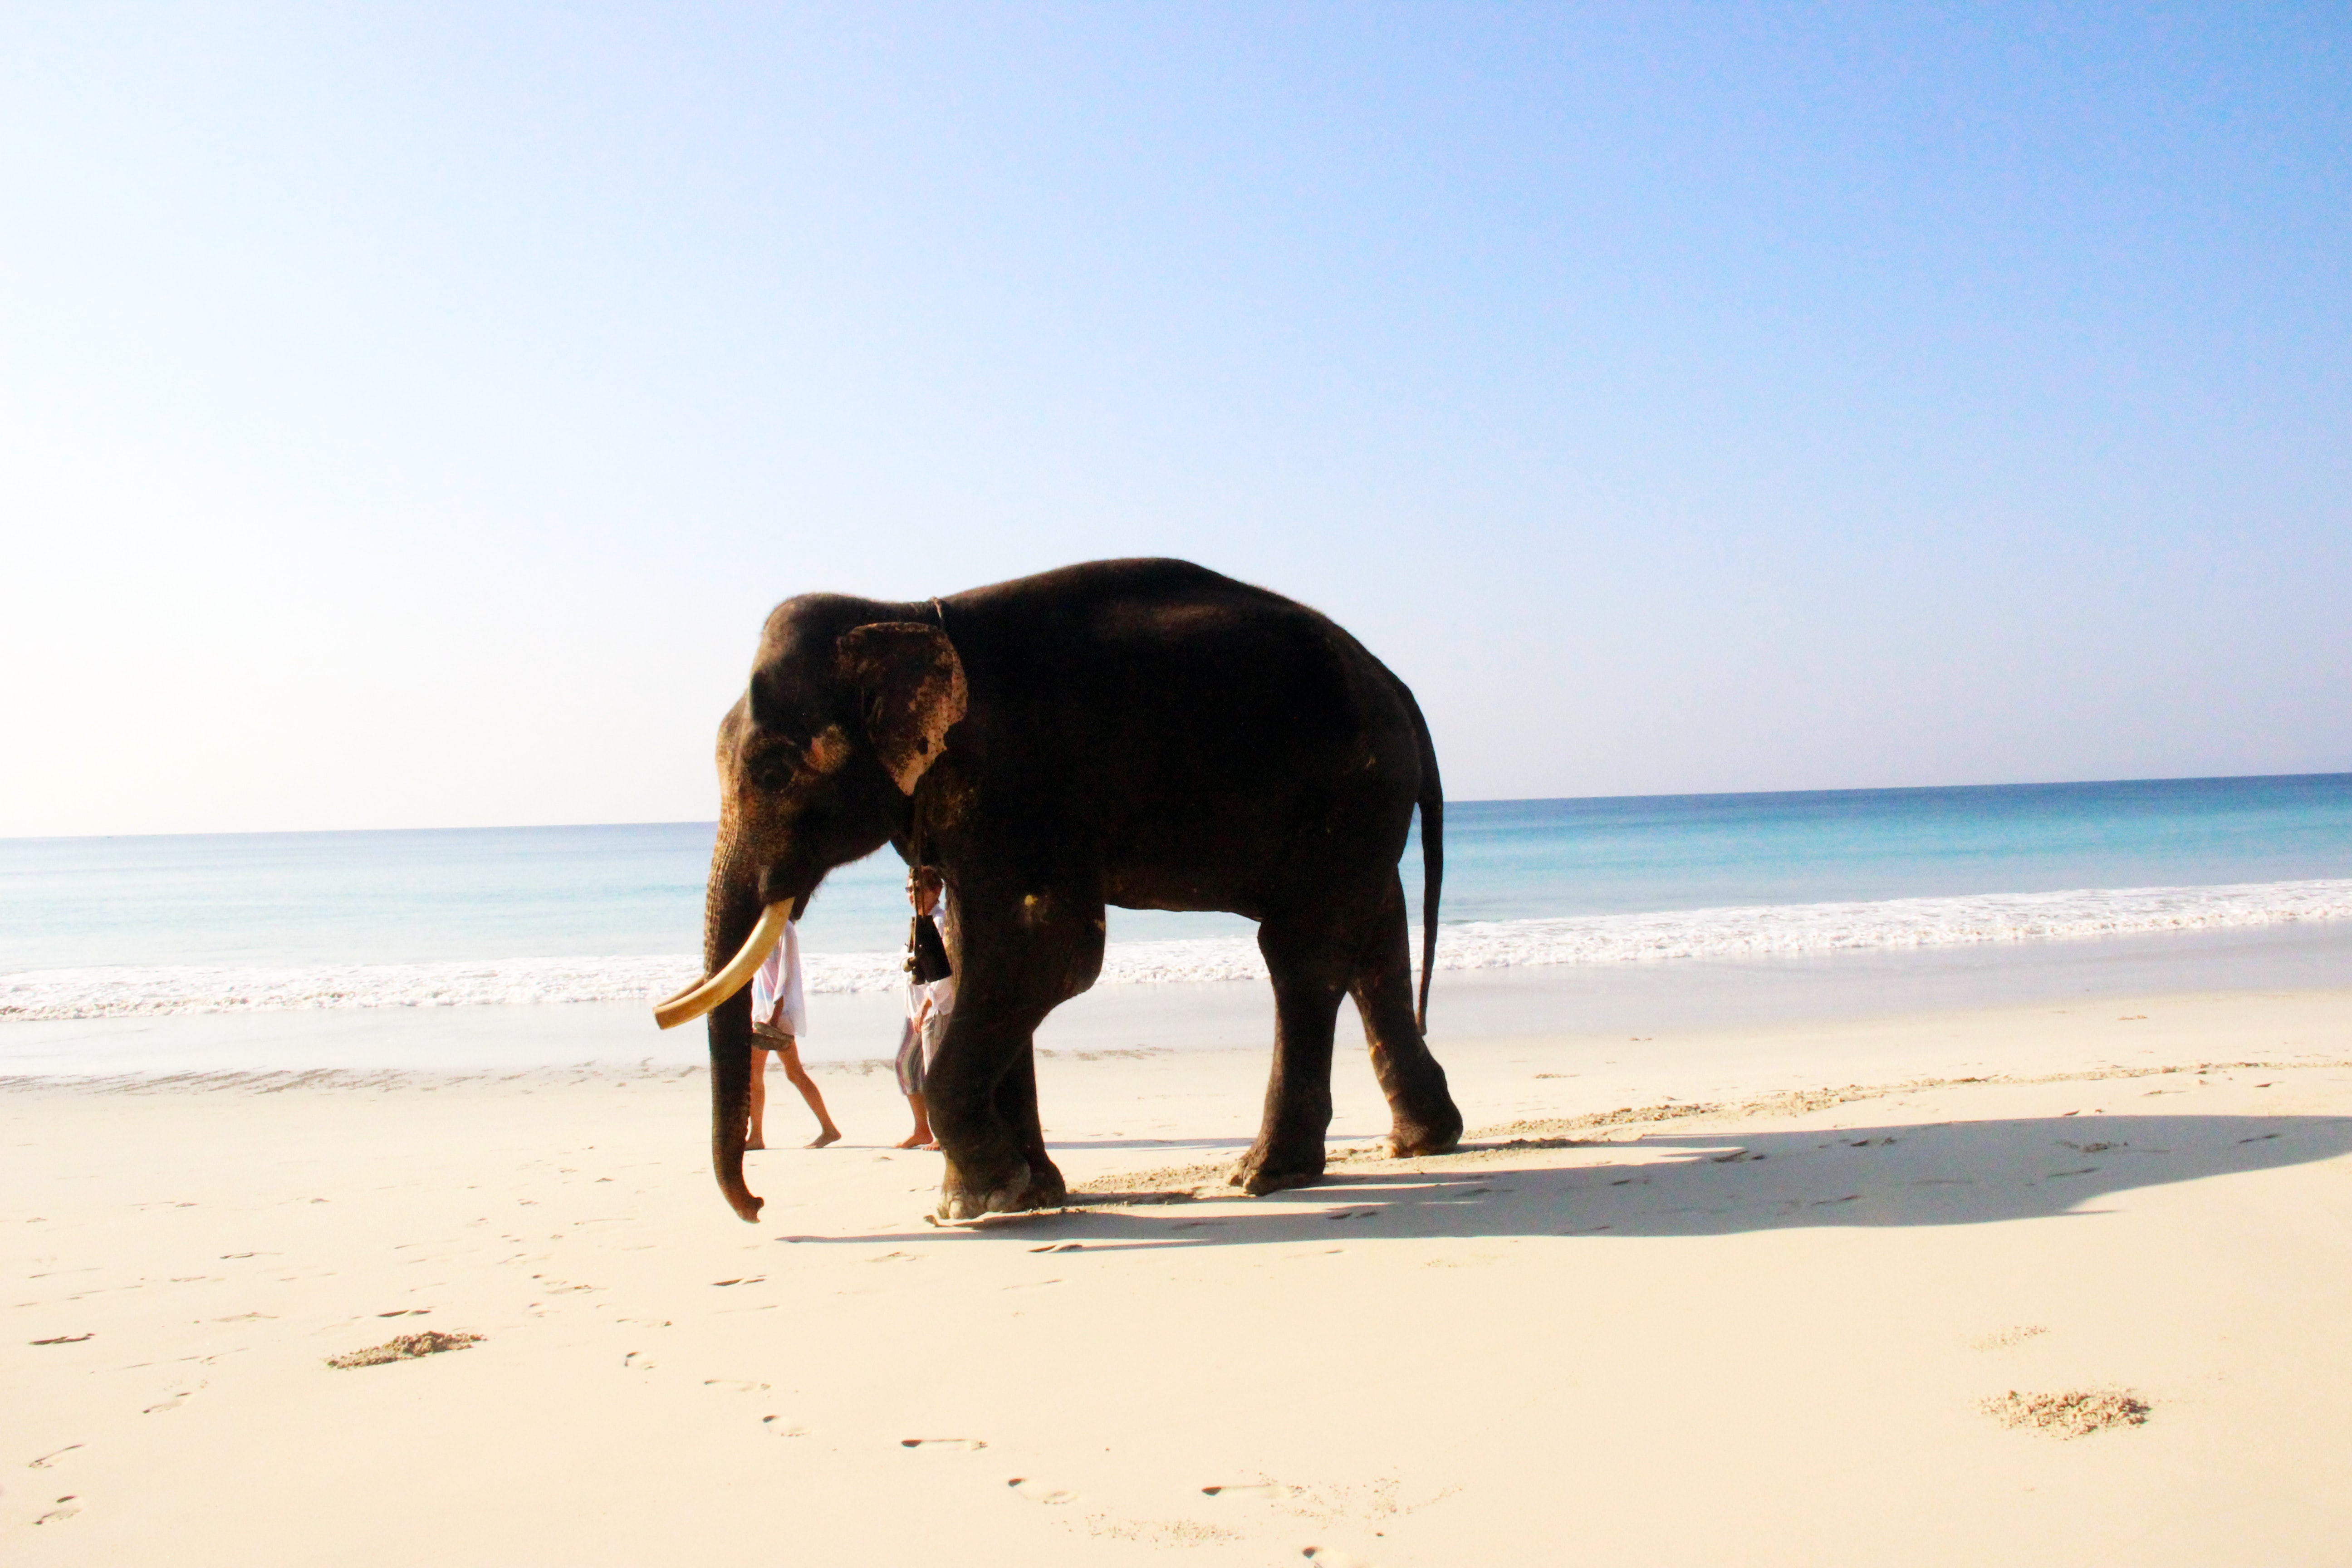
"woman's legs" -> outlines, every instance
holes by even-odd
[[[914,1129],[910,1135],[898,1143],[898,1148],[909,1149],[935,1146],[924,1095],[924,1046],[919,1013],[905,1023],[896,1062],[897,1083],[908,1101],[914,1118]]]
[[[914,1116],[914,1128],[912,1132],[895,1146],[903,1149],[932,1148],[937,1145],[929,1125],[924,1096],[919,1092],[910,1092],[906,1094]]]
[[[787,1079],[796,1088],[820,1123],[820,1135],[806,1147],[821,1148],[839,1140],[841,1133],[832,1121],[820,1091],[800,1062],[796,1042],[788,1039],[755,1045],[751,1050],[747,1150],[764,1150],[763,1120],[766,1095],[764,1080],[768,1050],[773,1049],[781,1060]]]
[[[773,1047],[788,1079],[798,1091],[819,1122],[820,1133],[805,1147],[821,1148],[838,1141],[841,1134],[830,1117],[820,1090],[806,1072],[800,1060],[796,1041],[783,1040]],[[761,1103],[755,1095],[754,1105]],[[759,1076],[754,1073],[755,1085]]]

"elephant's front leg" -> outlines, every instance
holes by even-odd
[[[1011,1129],[1029,1169],[1028,1191],[1022,1208],[1058,1207],[1067,1200],[1066,1183],[1045,1146],[1038,1097],[1033,1040],[1026,1041],[1012,1067],[999,1082],[995,1100],[1000,1119]]]
[[[1034,1095],[1034,1074],[1014,1070],[1028,1056],[1032,1022],[992,1007],[979,998],[960,996],[939,1053],[926,1073],[926,1109],[945,1159],[939,1218],[959,1220],[1039,1206],[1032,1198],[1037,1173],[1032,1166],[1021,1116],[1005,1114],[1007,1092],[1018,1099],[1024,1086]]]
[[[946,1162],[938,1216],[953,1220],[1057,1205],[1066,1197],[1065,1181],[1045,1150],[1037,1098],[1032,1037],[1052,1007],[1092,981],[1100,963],[1101,927],[1096,919],[1042,897],[1022,899],[1008,911],[992,911],[960,900],[959,917],[963,928],[956,1001],[938,1058],[926,1073],[926,1105]]]

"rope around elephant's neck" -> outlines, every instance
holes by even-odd
[[[910,795],[910,859],[909,895],[919,905],[919,879],[925,868],[921,780],[919,776]],[[940,599],[935,595],[929,602],[943,638],[947,634],[944,608]]]

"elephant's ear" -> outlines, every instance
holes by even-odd
[[[858,693],[864,725],[886,768],[902,792],[911,795],[918,781],[944,749],[946,731],[965,715],[967,690],[963,668],[952,645],[939,627],[917,622],[883,622],[858,626],[839,637],[837,650],[844,679]]]

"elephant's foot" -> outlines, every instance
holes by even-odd
[[[1271,1148],[1263,1144],[1254,1145],[1231,1172],[1227,1182],[1255,1197],[1277,1191],[1318,1184],[1325,1178],[1325,1151],[1320,1140],[1294,1149]]]
[[[952,1163],[948,1166],[936,1215],[941,1220],[975,1220],[989,1214],[1023,1212],[1061,1206],[1066,1202],[1066,1187],[1061,1173],[1047,1161],[1039,1168],[1016,1156],[993,1182],[969,1180]]]
[[[1464,1130],[1463,1117],[1449,1100],[1421,1114],[1409,1114],[1392,1111],[1392,1128],[1387,1142],[1390,1157],[1401,1158],[1449,1153],[1459,1146]]]
[[[1066,1205],[1068,1196],[1066,1184],[1062,1174],[1050,1160],[1039,1155],[1033,1155],[1030,1162],[1031,1174],[1027,1191],[1021,1205],[1024,1209],[1058,1208]]]

